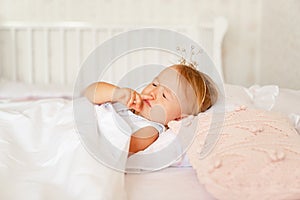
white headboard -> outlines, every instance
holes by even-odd
[[[0,78],[16,81],[35,83],[67,85],[73,85],[81,64],[91,51],[97,46],[114,35],[124,31],[140,27],[122,25],[118,26],[95,26],[91,24],[76,22],[69,22],[49,24],[36,24],[19,22],[8,22],[0,24]],[[202,46],[212,58],[220,74],[223,78],[222,65],[222,46],[223,38],[227,30],[227,21],[221,17],[215,19],[213,23],[201,24],[197,26],[167,26],[159,27],[174,30],[187,35]],[[126,65],[134,65],[135,63],[127,59]],[[112,77],[116,73],[111,73]]]

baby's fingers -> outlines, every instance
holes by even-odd
[[[136,102],[134,102],[136,98],[135,95],[136,97],[135,91],[132,90],[130,96],[130,98],[127,104],[128,109],[129,108],[133,107],[131,106]]]
[[[138,111],[140,111],[140,110],[142,106],[143,100],[140,94],[136,93],[136,98],[134,102],[135,102],[134,108],[135,107],[134,109]]]

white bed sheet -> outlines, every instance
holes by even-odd
[[[164,200],[168,199],[177,200],[215,200],[205,189],[198,181],[195,171],[192,167],[186,167],[178,168],[171,167],[158,171],[150,173],[138,174],[127,174],[125,177],[125,187],[128,194],[128,200]]]

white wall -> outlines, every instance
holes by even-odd
[[[300,89],[300,0],[277,0],[275,5],[272,0],[264,0],[263,3],[264,12],[262,14],[261,53],[261,64],[260,62],[261,70],[261,75],[260,82],[263,84],[270,84],[275,83],[280,85],[283,87],[287,87]]]
[[[178,0],[91,0],[87,1],[77,0],[0,0],[0,22],[10,21],[43,22],[72,21],[85,21],[100,24],[146,24],[153,25],[176,24],[191,24],[193,25],[210,20],[219,15],[225,16],[229,22],[229,28],[225,40],[223,52],[225,80],[229,83],[249,86],[256,83],[261,84],[277,84],[283,87],[287,87],[296,89],[300,89],[300,83],[299,79],[300,71],[300,53],[300,25],[300,0],[186,0],[184,1]]]

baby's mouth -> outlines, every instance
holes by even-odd
[[[152,107],[149,101],[148,100],[144,100],[145,103],[150,107]]]

